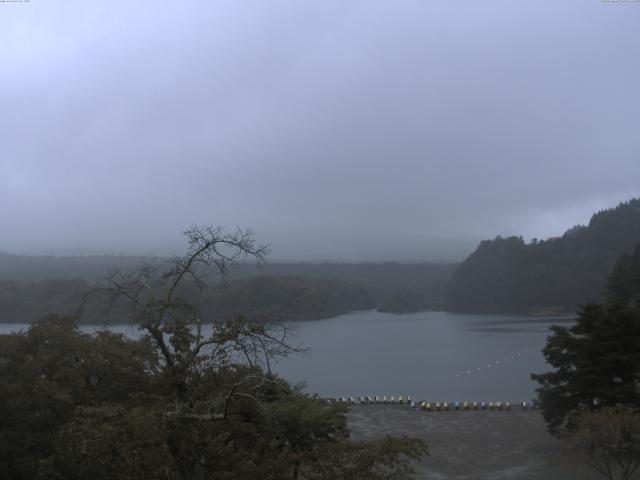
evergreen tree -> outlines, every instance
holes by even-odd
[[[618,261],[608,282],[607,296],[608,300],[604,305],[588,304],[581,308],[575,325],[568,327],[554,326],[543,352],[548,362],[556,370],[542,374],[533,374],[532,378],[540,384],[538,391],[540,402],[551,432],[557,434],[572,430],[575,425],[574,415],[581,409],[592,409],[607,405],[640,406],[640,310],[639,305],[640,245],[633,255],[623,255]]]

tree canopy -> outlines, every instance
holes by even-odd
[[[545,417],[552,432],[559,434],[575,427],[575,415],[579,410],[620,405],[640,407],[640,308],[638,282],[640,271],[640,245],[632,255],[623,255],[616,264],[608,281],[607,300],[606,304],[587,304],[582,307],[574,325],[570,327],[554,326],[543,352],[548,363],[554,367],[554,371],[541,374],[533,374],[532,378],[540,384],[538,394]]]

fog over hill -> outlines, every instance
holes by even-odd
[[[604,298],[606,281],[609,274],[621,255],[633,252],[640,244],[640,198],[621,203],[617,207],[595,212],[587,225],[577,225],[567,230],[564,235],[543,240],[535,239],[528,243],[521,237],[497,237],[493,240],[483,241],[473,253],[455,269],[447,287],[447,308],[455,310],[478,311],[510,311],[547,313],[575,311],[579,306],[588,302],[600,302]]]
[[[353,261],[437,261],[462,259],[480,238],[516,235],[544,237],[561,235],[568,225],[587,222],[591,213],[638,194],[640,137],[637,133],[640,10],[633,3],[574,0],[553,3],[467,0],[454,2],[284,1],[158,2],[143,0],[127,4],[126,12],[108,2],[64,1],[3,3],[0,18],[0,43],[5,46],[0,83],[2,155],[0,162],[0,250],[19,253],[167,255],[183,251],[180,232],[194,223],[255,228],[259,240],[273,245],[273,259]]]

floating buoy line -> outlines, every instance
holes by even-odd
[[[450,402],[446,401],[442,402],[438,401],[434,402],[423,400],[417,401],[413,401],[410,396],[384,396],[369,396],[326,398],[324,400],[329,403],[344,403],[352,405],[390,404],[405,405],[418,410],[428,411],[489,410],[511,410],[515,407],[519,407],[522,410],[536,410],[538,407],[535,401],[524,401],[514,404],[510,402],[496,401],[480,402],[458,401]],[[522,355],[522,352],[517,352],[510,355],[484,363],[457,372],[455,377],[465,377],[480,373],[489,369],[495,369],[500,366],[519,359]]]
[[[323,399],[328,403],[342,403],[352,405],[394,404],[397,405],[404,405],[417,410],[428,411],[447,411],[451,410],[456,411],[465,411],[476,410],[483,411],[488,410],[492,411],[497,410],[511,410],[517,405],[522,410],[535,410],[539,407],[535,401],[523,401],[515,405],[508,401],[470,402],[466,401],[442,402],[438,401],[434,402],[423,400],[417,402],[412,400],[410,396],[403,397],[402,395],[397,397],[393,396],[367,396],[328,398]]]
[[[519,359],[521,356],[521,352],[517,352],[509,356],[504,357],[501,359],[494,360],[487,363],[488,364],[477,365],[472,368],[465,369],[456,373],[456,377],[461,377],[473,375],[491,368],[495,368],[501,365],[507,364],[512,361]]]

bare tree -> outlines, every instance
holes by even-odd
[[[640,465],[640,415],[638,411],[630,408],[622,407],[604,407],[597,410],[584,410],[577,415],[576,430],[570,439],[570,447],[584,456],[591,467],[598,472],[611,480],[618,478],[622,480],[630,480]]]
[[[304,350],[291,344],[291,336],[286,324],[276,320],[253,322],[241,315],[222,322],[200,318],[194,294],[202,293],[206,281],[214,271],[225,280],[230,267],[242,258],[253,257],[260,266],[268,252],[268,246],[255,244],[252,230],[238,230],[230,234],[220,227],[204,226],[193,226],[184,233],[188,241],[187,253],[162,262],[152,262],[130,271],[112,271],[97,290],[108,297],[109,310],[118,302],[124,302],[130,306],[133,321],[145,332],[158,349],[166,373],[172,377],[178,396],[184,396],[190,383],[204,371],[245,366],[250,368],[263,367],[271,374],[271,359]],[[255,390],[264,384],[265,379],[250,375],[231,388],[231,395],[247,395],[247,384]],[[210,324],[210,330],[203,327]]]

